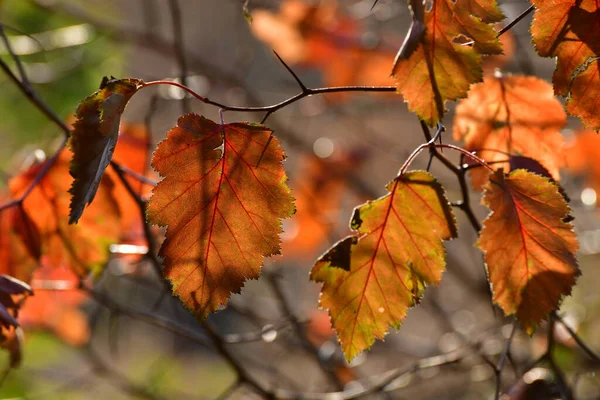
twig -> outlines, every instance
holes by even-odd
[[[89,346],[84,350],[87,358],[92,364],[95,372],[100,375],[105,377],[112,383],[118,387],[123,391],[141,399],[154,400],[160,400],[165,398],[155,393],[148,390],[146,386],[138,385],[133,382],[124,375],[117,371],[113,366],[109,366],[94,349]]]
[[[600,358],[579,336],[564,320],[563,318],[559,316],[556,312],[553,312],[554,318],[563,325],[577,344],[588,357],[595,362],[600,364]]]
[[[497,37],[499,37],[509,30],[524,18],[532,11],[534,10],[534,6],[532,5],[529,7],[513,20],[498,32]]]
[[[512,327],[511,333],[505,344],[504,350],[497,364],[494,368],[494,370],[496,377],[496,383],[495,400],[499,400],[500,399],[502,383],[502,371],[506,362],[508,358],[509,353],[512,341],[515,334],[519,323],[515,320]]]
[[[290,320],[292,323],[297,336],[301,342],[303,347],[307,352],[315,361],[325,375],[326,375],[337,390],[343,390],[344,386],[343,382],[338,377],[330,365],[326,365],[323,360],[319,355],[319,351],[308,339],[305,325],[299,321],[292,310],[286,297],[277,280],[279,275],[270,272],[267,276],[269,283],[274,292],[281,310],[286,318]]]
[[[169,0],[168,4],[171,16],[174,40],[173,45],[177,61],[179,68],[180,80],[183,85],[187,87],[187,80],[188,72],[184,46],[184,40],[182,18],[181,9],[178,0]],[[181,100],[183,114],[184,113],[188,113],[190,110],[189,98],[185,94]]]

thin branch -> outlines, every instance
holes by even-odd
[[[552,312],[557,321],[561,323],[562,326],[566,329],[577,344],[588,357],[595,362],[600,364],[600,356],[595,353],[579,336],[564,320],[563,318],[559,316],[556,312]]]
[[[367,92],[392,93],[396,92],[396,86],[345,86],[335,87],[313,88],[306,88],[306,90],[278,103],[266,106],[253,106],[249,107],[243,106],[231,106],[214,101],[206,97],[201,96],[188,87],[177,82],[171,81],[151,81],[141,85],[140,89],[156,85],[169,85],[177,87],[185,91],[202,102],[219,108],[225,111],[233,111],[251,113],[257,112],[260,113],[264,112],[271,114],[281,109],[306,97],[330,93],[351,92]]]
[[[22,81],[17,78],[4,61],[0,59],[0,66],[11,80],[13,81],[22,92],[36,107],[62,130],[67,138],[70,134],[70,130],[63,120],[56,115],[39,96],[30,86],[26,86]]]
[[[16,54],[13,49],[5,33],[4,25],[0,24],[0,35],[6,49],[15,63],[19,72],[21,79],[22,84],[31,89],[31,85],[27,75],[20,58]]]
[[[509,30],[524,18],[531,12],[534,10],[534,6],[532,5],[529,7],[513,20],[498,32],[497,37],[499,37]]]
[[[297,75],[279,55],[276,51],[272,51],[281,63],[292,76],[299,86],[301,90],[303,93],[309,91],[309,90],[306,86],[300,79]]]
[[[271,273],[267,275],[268,281],[278,301],[281,310],[286,318],[292,322],[297,336],[300,340],[304,349],[315,361],[324,374],[326,375],[337,390],[343,390],[344,385],[342,381],[339,379],[331,365],[326,365],[323,360],[319,355],[319,351],[308,339],[305,325],[299,321],[292,310],[288,301],[278,281],[279,276],[275,273]]]
[[[134,383],[127,377],[115,369],[114,367],[107,364],[94,349],[89,346],[84,350],[88,360],[92,363],[94,371],[99,375],[104,377],[120,389],[125,392],[135,397],[148,400],[160,400],[165,398],[147,389],[146,385],[139,385]]]
[[[180,6],[178,0],[169,0],[168,4],[171,16],[174,40],[173,45],[179,69],[180,82],[185,86],[187,86],[187,80],[188,72],[184,44],[183,26]],[[190,112],[190,106],[188,97],[185,94],[181,100],[182,108],[182,112],[186,113]]]
[[[505,344],[504,350],[497,364],[494,368],[496,377],[496,383],[495,400],[499,400],[500,399],[502,383],[502,371],[506,362],[507,361],[512,342],[518,326],[518,322],[515,320],[512,327],[511,333]]]

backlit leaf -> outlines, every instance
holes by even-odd
[[[398,328],[405,317],[408,309],[419,302],[426,285],[439,283],[445,267],[445,252],[442,241],[456,237],[455,219],[441,186],[428,172],[414,171],[403,174],[388,184],[387,188],[390,193],[374,201],[368,202],[356,208],[350,224],[355,233],[339,242],[316,262],[311,273],[311,279],[323,283],[320,306],[328,310],[346,358],[350,360],[362,351],[371,347],[376,339],[382,339],[390,327]]]
[[[468,98],[461,101],[457,107],[453,130],[455,140],[464,140],[466,150],[475,151],[494,168],[508,171],[510,167],[508,160],[510,155],[520,155],[535,159],[547,169],[555,180],[560,179],[559,170],[564,164],[564,139],[560,131],[566,123],[566,115],[560,102],[554,97],[551,86],[543,80],[533,77],[507,75],[503,76],[497,75],[493,77],[486,77],[483,82],[473,86],[469,92]],[[481,189],[486,182],[489,171],[483,168],[477,168],[472,171],[472,180],[474,188]]]
[[[536,8],[531,28],[534,44],[539,55],[546,57],[556,57],[557,63],[553,78],[555,94],[569,98],[567,110],[570,114],[580,117],[588,127],[600,130],[600,118],[597,111],[600,106],[600,96],[598,72],[598,57],[600,57],[600,4],[595,0],[532,0],[533,4]]]
[[[285,156],[278,140],[271,136],[271,131],[263,126],[240,123],[220,125],[195,114],[187,114],[179,118],[177,126],[171,129],[154,154],[152,164],[164,179],[154,188],[147,214],[150,222],[163,226],[168,225],[166,237],[159,254],[164,257],[165,275],[172,283],[174,292],[195,315],[202,318],[227,302],[231,292],[239,292],[245,280],[258,277],[264,257],[279,253],[281,225],[280,219],[288,217],[294,212],[293,200],[286,184],[286,176],[282,163]]]
[[[411,2],[414,20],[410,32],[417,30],[422,34],[409,35],[398,55],[392,74],[395,78],[398,90],[408,104],[409,109],[430,125],[437,123],[445,112],[445,101],[455,100],[466,96],[471,84],[482,80],[482,55],[498,54],[502,53],[502,47],[492,23],[500,21],[503,17],[494,0],[483,0],[476,8],[471,0],[437,0],[420,2],[416,0]],[[490,14],[490,9],[496,12]]]
[[[94,198],[103,175],[112,158],[118,137],[121,116],[129,99],[138,89],[142,81],[135,79],[113,79],[105,83],[101,89],[84,99],[79,105],[76,112],[76,118],[70,138],[69,145],[74,154],[70,169],[70,173],[75,179],[69,191],[72,195],[69,223],[76,223],[81,217],[84,207],[92,202]]]
[[[119,213],[117,205],[112,195],[113,183],[108,175],[102,179],[96,200],[81,219],[79,225],[69,225],[69,195],[68,190],[73,180],[69,174],[70,151],[62,150],[54,164],[50,166],[48,172],[36,185],[23,202],[23,208],[37,228],[41,244],[41,255],[47,257],[50,265],[68,267],[81,277],[93,271],[98,272],[108,259],[108,246],[117,241],[119,234]],[[13,198],[19,198],[28,188],[49,161],[35,164],[20,175],[12,179],[9,184]]]
[[[494,300],[507,315],[514,313],[527,333],[531,334],[539,323],[552,311],[558,308],[562,297],[569,294],[579,272],[575,254],[578,244],[572,225],[563,221],[569,215],[569,208],[558,188],[546,178],[524,170],[516,170],[505,176],[501,170],[494,173],[485,187],[483,201],[492,212],[485,221],[477,246],[485,252],[485,259]]]

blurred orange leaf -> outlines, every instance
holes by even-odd
[[[147,212],[149,221],[160,226],[168,225],[166,236],[159,253],[164,259],[165,275],[173,285],[173,290],[196,316],[202,318],[227,302],[231,292],[239,292],[245,280],[258,277],[264,257],[279,253],[281,218],[289,217],[294,211],[293,199],[286,184],[286,176],[282,162],[285,156],[278,140],[271,136],[272,131],[262,126],[242,123],[219,125],[196,114],[187,114],[180,117],[176,126],[167,133],[167,138],[159,144],[153,157],[152,164],[164,179],[154,188]]]
[[[87,316],[79,307],[83,302],[87,300],[87,296],[79,289],[79,278],[71,271],[65,268],[51,266],[44,260],[41,267],[34,272],[31,284],[35,291],[35,295],[27,300],[21,310],[20,321],[25,328],[47,329],[54,332],[59,337],[67,343],[74,346],[80,346],[86,343],[90,337],[90,329]]]
[[[553,95],[551,86],[543,80],[533,77],[506,75],[508,76],[486,77],[483,82],[475,85],[470,90],[467,98],[458,104],[454,121],[453,132],[455,140],[464,140],[466,150],[475,151],[494,168],[510,171],[508,159],[511,154],[521,155],[535,159],[550,172],[555,181],[559,179],[559,169],[565,164],[564,151],[564,139],[559,130],[566,124],[566,115],[561,104]],[[471,173],[473,186],[480,190],[487,180],[489,170],[482,168],[475,168]]]
[[[394,58],[395,52],[390,48],[384,50],[383,46],[367,47],[363,42],[364,29],[358,21],[344,15],[336,1],[321,2],[316,5],[303,0],[285,0],[277,14],[264,10],[257,10],[252,13],[253,21],[250,27],[254,35],[278,53],[290,65],[298,64],[322,71],[324,86],[371,85],[393,85],[389,70]],[[339,100],[347,97],[349,93],[338,93],[329,98]]]
[[[343,200],[348,197],[347,175],[351,172],[359,168],[362,160],[362,155],[357,152],[350,152],[339,150],[326,158],[321,158],[313,155],[306,158],[302,161],[298,169],[301,173],[297,178],[292,188],[295,198],[296,212],[290,220],[286,221],[287,228],[283,237],[282,250],[284,256],[296,259],[309,259],[314,260],[315,252],[331,241],[331,235],[339,218]]]
[[[456,227],[454,217],[441,185],[429,173],[422,171],[411,171],[400,176],[388,184],[387,188],[390,193],[374,201],[368,202],[356,208],[350,226],[357,233],[340,241],[318,260],[311,273],[311,279],[323,283],[320,306],[329,310],[330,317],[347,360],[351,360],[362,351],[371,347],[376,338],[382,339],[390,327],[398,328],[410,307],[419,302],[426,285],[439,283],[445,266],[445,252],[442,241],[456,237]]]
[[[57,156],[56,161],[49,168],[47,173],[36,185],[23,202],[23,209],[29,216],[39,232],[41,249],[40,254],[47,257],[50,264],[54,266],[64,266],[71,269],[80,277],[86,276],[91,271],[98,272],[108,259],[108,247],[119,238],[119,212],[117,204],[112,195],[113,183],[107,175],[102,179],[96,200],[77,226],[68,224],[69,216],[69,197],[68,190],[73,180],[69,174],[69,165],[71,154],[63,149]],[[13,198],[19,198],[47,165],[50,161],[35,164],[20,175],[10,180],[9,185]]]
[[[483,202],[492,212],[485,221],[477,246],[484,251],[489,279],[492,286],[494,300],[507,315],[514,313],[527,333],[532,334],[539,322],[552,311],[557,309],[562,297],[569,294],[579,272],[575,255],[578,244],[572,225],[563,221],[569,215],[569,207],[555,184],[551,183],[549,179],[524,170],[516,170],[505,176],[502,171],[496,171],[490,178],[484,189]]]

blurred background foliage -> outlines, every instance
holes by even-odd
[[[35,2],[19,0],[2,0],[0,4],[0,15],[15,52],[21,59],[32,83],[38,93],[58,115],[66,120],[72,116],[79,101],[97,89],[103,75],[121,76],[124,70],[123,48],[107,38],[102,30],[63,13],[59,13],[37,6]],[[48,149],[51,144],[60,134],[7,77],[3,73],[0,77],[0,108],[1,112],[0,125],[3,140],[0,149],[0,168],[6,170],[16,150],[30,152],[34,148]],[[14,63],[3,46],[0,50],[0,57],[13,68]],[[105,15],[111,16],[111,11],[108,5],[100,11]]]
[[[270,279],[248,282],[241,295],[234,295],[228,308],[210,317],[221,333],[258,332],[256,340],[229,345],[237,358],[261,380],[273,386],[310,391],[336,390],[315,361],[331,367],[345,389],[361,387],[358,380],[395,368],[409,368],[421,358],[472,346],[472,354],[456,365],[424,370],[395,382],[388,398],[489,400],[495,395],[495,374],[483,357],[498,361],[511,331],[512,323],[492,307],[482,265],[481,253],[472,246],[477,236],[462,215],[458,214],[461,238],[448,243],[449,265],[441,286],[429,288],[421,305],[410,311],[403,327],[346,366],[324,313],[316,310],[318,287],[308,281],[308,272],[318,254],[347,233],[353,206],[383,194],[385,184],[395,176],[400,165],[423,138],[417,118],[407,111],[399,96],[356,95],[307,98],[271,116],[268,125],[282,141],[289,158],[286,163],[299,212],[284,224],[283,255],[267,262],[267,277],[277,276],[287,299],[287,311]],[[411,20],[404,1],[381,0],[371,13],[372,0],[343,0],[339,16],[325,10],[319,18],[292,22],[282,16],[282,6],[293,1],[251,0],[247,3],[253,16],[252,26],[246,21],[240,0],[181,0],[185,48],[190,71],[189,85],[200,94],[231,105],[262,105],[275,103],[298,92],[296,84],[270,51],[276,47],[307,85],[385,84],[395,52]],[[22,367],[9,373],[0,390],[0,399],[217,398],[236,382],[234,371],[211,348],[109,311],[86,299],[58,299],[55,307],[44,311],[27,330]],[[69,120],[79,101],[96,90],[103,76],[174,79],[179,73],[172,45],[173,33],[166,1],[160,0],[0,0],[0,19],[37,92],[62,119]],[[583,275],[560,312],[593,349],[600,349],[600,293],[597,288],[600,235],[595,193],[592,201],[582,195],[586,184],[581,177],[565,177],[562,181],[572,199],[576,225],[582,244],[580,259]],[[4,185],[37,147],[50,154],[60,133],[4,74],[0,74],[0,185]],[[200,331],[196,320],[170,296],[157,296],[157,282],[142,261],[113,256],[97,286],[121,303],[171,320],[192,331]],[[544,364],[519,378],[546,349],[549,327],[545,323],[531,339],[518,331],[511,348],[511,362],[502,376],[512,399],[556,398],[556,378]],[[147,126],[156,144],[180,115],[183,93],[173,88],[161,88],[134,98],[123,119]],[[600,399],[599,366],[584,356],[561,325],[555,325],[555,359],[573,385],[577,399]],[[537,57],[529,41],[529,16],[505,36],[510,55],[489,67],[551,79],[553,61]],[[461,194],[454,177],[434,162],[433,171],[455,201]],[[508,0],[499,2],[509,21],[529,6],[529,2]],[[193,101],[191,110],[216,120],[218,110]],[[263,117],[227,112],[228,122]],[[292,314],[307,333],[302,341],[290,322]],[[450,104],[445,140],[450,141],[454,105]],[[487,212],[473,195],[473,207],[481,219]],[[233,398],[257,398],[248,388],[238,391]],[[4,47],[0,45],[0,58],[14,67]],[[305,0],[310,5],[329,4],[333,1]],[[413,165],[425,169],[425,156]],[[1,351],[2,362],[9,357]]]

